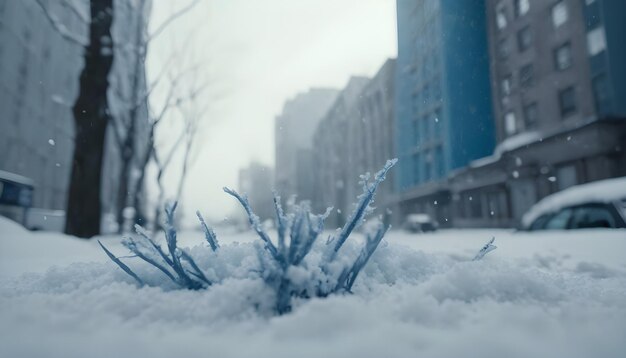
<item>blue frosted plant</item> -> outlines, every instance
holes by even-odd
[[[373,210],[370,206],[374,199],[377,188],[385,178],[386,173],[394,166],[397,159],[388,161],[370,183],[368,175],[362,177],[363,193],[359,196],[354,210],[345,224],[337,233],[328,239],[322,249],[322,255],[316,259],[306,260],[324,229],[324,222],[333,208],[328,208],[324,214],[313,214],[307,202],[292,206],[292,211],[286,214],[280,203],[280,197],[274,194],[277,236],[275,243],[263,228],[259,218],[253,211],[246,196],[228,188],[224,188],[225,192],[237,199],[247,214],[250,225],[261,240],[255,244],[259,268],[254,270],[275,293],[275,310],[279,315],[291,311],[292,298],[324,297],[334,293],[350,292],[359,273],[365,266],[389,228],[388,219],[379,222],[374,232],[366,234],[364,245],[354,260],[350,263],[343,258],[339,261],[338,253],[352,233],[363,221],[366,215]],[[122,242],[134,255],[155,267],[181,288],[194,289],[207,288],[213,284],[203,273],[192,257],[185,251],[177,247],[176,231],[173,224],[176,204],[166,208],[166,233],[167,253],[140,227],[136,227],[139,239],[127,238]],[[198,211],[197,213],[206,238],[213,252],[220,249],[215,233],[206,223]],[[124,263],[100,243],[105,252],[121,269],[143,285],[144,281]]]
[[[206,277],[189,253],[177,247],[177,234],[174,224],[174,215],[177,204],[175,202],[172,206],[166,205],[165,210],[166,216],[165,235],[167,247],[167,253],[154,240],[145,229],[138,225],[134,226],[139,237],[134,238],[130,237],[125,238],[122,243],[132,254],[160,270],[166,276],[178,286],[184,288],[195,290],[205,288],[213,284]],[[132,277],[142,286],[146,283],[125,264],[115,256],[99,241],[100,245],[105,252],[121,269]],[[214,232],[206,224],[199,212],[196,212],[204,231],[206,239],[213,251],[217,250],[219,246]]]
[[[331,207],[323,214],[318,215],[311,213],[309,206],[305,203],[294,207],[293,212],[288,215],[284,213],[280,203],[280,198],[275,195],[274,200],[276,215],[277,238],[278,248],[273,244],[268,235],[261,226],[259,218],[254,214],[246,197],[229,188],[224,188],[225,192],[235,197],[243,207],[247,214],[251,225],[264,243],[263,248],[257,251],[264,281],[276,291],[276,309],[279,314],[287,312],[291,309],[291,297],[308,298],[312,296],[323,297],[333,293],[350,291],[359,273],[378,246],[389,227],[387,220],[379,223],[375,233],[366,235],[365,245],[352,265],[345,266],[339,271],[333,269],[339,251],[353,231],[372,209],[370,205],[374,199],[376,190],[387,174],[398,160],[388,160],[385,165],[375,176],[373,181],[369,183],[368,176],[362,176],[363,192],[359,197],[354,210],[345,224],[338,233],[327,241],[323,256],[318,265],[319,270],[310,270],[303,261],[324,229],[324,221],[330,213]],[[300,268],[310,272],[321,272],[318,277],[314,277],[302,283],[292,279],[292,273]],[[289,244],[285,241],[289,232]]]

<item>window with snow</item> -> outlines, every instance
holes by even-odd
[[[501,82],[501,91],[503,96],[507,96],[510,95],[512,88],[512,79],[511,75],[508,75],[504,77]]]
[[[571,46],[569,42],[567,42],[556,49],[554,53],[555,68],[560,71],[564,70],[570,67],[572,59],[571,58]]]
[[[517,17],[523,16],[524,15],[528,12],[530,7],[530,3],[529,0],[515,0],[515,13]]]
[[[588,52],[590,56],[594,56],[600,53],[606,49],[606,41],[604,28],[601,26],[592,30],[587,33],[587,44]]]
[[[501,30],[505,28],[507,26],[508,22],[506,15],[506,9],[504,3],[501,1],[497,3],[496,8],[496,24],[498,29]]]
[[[553,6],[551,11],[553,26],[557,28],[564,24],[568,19],[568,9],[566,4],[564,0],[561,0]]]
[[[515,133],[517,129],[516,126],[516,118],[514,112],[509,112],[505,114],[504,120],[505,130],[507,135],[511,135]]]

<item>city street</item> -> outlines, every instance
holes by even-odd
[[[135,356],[168,357],[181,353],[188,357],[247,357],[251,355],[263,357],[345,357],[470,356],[493,357],[563,356],[576,357],[620,357],[625,348],[626,302],[622,299],[626,293],[626,231],[582,230],[576,232],[516,233],[509,230],[444,230],[423,236],[393,230],[357,280],[353,294],[296,302],[294,314],[273,318],[258,300],[268,294],[257,280],[244,277],[230,278],[204,291],[174,291],[158,288],[140,288],[106,257],[95,241],[85,242],[58,234],[29,232],[3,219],[0,223],[0,263],[3,274],[0,285],[2,356],[107,357],[117,350]],[[236,266],[251,248],[251,242],[260,240],[251,232],[219,234],[222,258]],[[201,232],[186,231],[179,234],[183,246],[201,245],[190,252],[196,255],[208,249]],[[495,236],[497,248],[480,261],[469,261],[490,236]],[[115,253],[124,256],[127,252],[116,244],[118,237],[101,238]],[[125,259],[129,266],[147,268],[136,259]],[[204,260],[199,264],[210,273],[214,266]],[[28,337],[37,337],[36,343],[28,343]],[[163,280],[153,271],[152,279]],[[57,349],[61,341],[67,348]]]

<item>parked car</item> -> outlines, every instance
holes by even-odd
[[[569,188],[546,197],[533,206],[524,216],[522,220],[523,228],[532,231],[539,230],[562,229],[607,228],[626,228],[626,177],[598,181]]]
[[[436,231],[438,227],[438,223],[434,220],[427,214],[409,214],[406,218],[404,225],[404,229],[414,233],[423,232],[431,232]]]

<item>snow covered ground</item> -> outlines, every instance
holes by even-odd
[[[260,281],[243,276],[227,280],[204,291],[171,290],[153,287],[140,288],[105,256],[95,241],[84,241],[57,234],[29,232],[0,217],[0,357],[427,357],[624,357],[626,353],[626,230],[589,230],[541,233],[517,233],[505,230],[445,230],[424,236],[392,231],[357,280],[355,294],[297,302],[292,313],[279,317],[272,316],[263,306],[267,293]],[[252,251],[248,243],[256,238],[252,233],[224,234],[218,231],[224,263],[242,263]],[[469,261],[481,246],[494,235],[498,249],[477,263]],[[183,232],[179,236],[184,246],[205,245],[200,232]],[[104,237],[103,241],[118,255],[125,253],[117,237]],[[134,259],[125,259],[130,266],[146,271]]]

